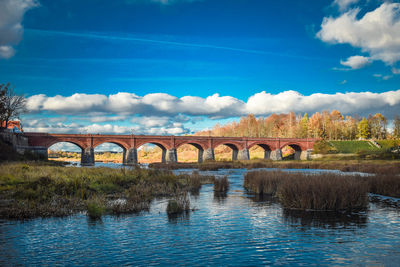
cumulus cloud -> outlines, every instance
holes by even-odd
[[[341,60],[340,63],[345,66],[349,67],[352,69],[359,69],[371,64],[371,60],[367,57],[361,56],[352,56],[348,58],[345,61]]]
[[[333,3],[333,4],[338,6],[339,10],[342,11],[346,10],[348,7],[360,1],[358,0],[335,0]]]
[[[115,121],[133,116],[130,122],[138,124],[145,128],[174,127],[172,123],[179,123],[188,122],[190,117],[204,116],[210,118],[225,118],[241,116],[249,114],[261,115],[265,116],[274,113],[284,113],[292,111],[301,113],[337,109],[344,113],[351,114],[361,114],[378,112],[383,109],[387,111],[387,116],[394,114],[400,110],[400,90],[380,93],[367,92],[326,94],[318,93],[307,96],[295,91],[285,91],[277,94],[273,94],[263,91],[252,96],[245,102],[231,96],[220,96],[216,94],[204,98],[193,96],[184,96],[180,98],[167,94],[149,94],[144,96],[128,93],[119,93],[114,95],[86,94],[75,94],[71,96],[61,96],[49,97],[45,95],[35,95],[27,98],[27,108],[34,113],[43,112],[64,115],[68,114],[81,116],[91,114],[102,114],[93,117],[92,122],[100,122],[113,121],[106,119],[114,116]],[[123,95],[125,99],[117,105],[116,99]],[[111,129],[117,131],[122,131],[118,129]],[[95,127],[90,129],[95,131]]]
[[[360,48],[364,53],[369,53],[371,60],[381,60],[387,64],[391,65],[400,60],[400,3],[394,3],[384,2],[379,7],[372,11],[365,13],[362,17],[358,18],[360,11],[359,7],[352,9],[342,14],[338,17],[325,17],[321,25],[321,30],[316,34],[322,41],[334,44],[349,44],[354,47]]]
[[[164,93],[158,93],[148,94],[142,97],[131,93],[119,93],[107,96],[98,94],[81,94],[77,93],[70,96],[58,96],[48,97],[43,94],[31,96],[27,100],[27,107],[31,112],[50,111],[58,114],[75,115],[84,113],[99,114],[116,114],[121,115],[144,114],[148,116],[158,116],[167,114],[172,115],[182,114],[191,115],[200,115],[229,117],[238,114],[242,112],[243,102],[231,96],[220,96],[217,94],[204,98],[191,96],[185,96],[180,98]]]
[[[22,37],[23,31],[22,21],[25,13],[30,9],[38,5],[38,2],[34,0],[1,0],[0,3],[0,58],[4,58],[6,59],[12,57],[15,53],[14,45],[18,44]]]

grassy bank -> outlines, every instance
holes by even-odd
[[[325,169],[340,170],[346,172],[359,172],[370,173],[389,174],[400,173],[400,160],[339,160],[325,160],[303,161],[280,161],[260,160],[238,161],[215,162],[193,163],[171,163],[167,164],[163,163],[153,163],[148,166],[158,169],[170,169],[195,168],[201,170],[216,170],[221,169],[244,168],[248,169],[261,168],[297,169]]]
[[[265,194],[277,197],[283,206],[290,209],[313,210],[347,210],[364,209],[368,206],[367,192],[396,197],[400,197],[400,177],[396,174],[388,175],[375,175],[366,177],[349,175],[343,175],[331,173],[316,174],[290,173],[279,171],[255,171],[245,174],[244,187],[249,191],[261,195]]]
[[[0,217],[7,218],[25,218],[69,215],[78,212],[92,211],[93,214],[99,213],[115,214],[139,212],[148,209],[152,200],[158,197],[172,197],[183,192],[198,191],[203,183],[212,183],[214,177],[205,177],[197,174],[191,175],[175,175],[168,171],[143,169],[82,168],[49,166],[44,163],[39,165],[35,164],[9,163],[0,165]]]

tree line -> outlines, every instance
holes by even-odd
[[[231,136],[236,137],[246,136],[249,137],[270,137],[293,138],[320,138],[334,140],[377,139],[400,138],[400,116],[395,116],[393,124],[393,131],[388,131],[388,119],[380,113],[373,114],[367,117],[351,116],[345,116],[336,110],[331,111],[315,112],[310,118],[306,112],[304,115],[297,115],[293,112],[285,114],[273,114],[267,117],[261,117],[257,118],[253,115],[249,115],[241,118],[238,123],[234,121],[223,125],[217,124],[210,130],[197,132],[196,135]]]

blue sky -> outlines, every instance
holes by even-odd
[[[85,0],[0,0],[0,83],[10,82],[20,93],[27,95],[29,112],[22,119],[27,131],[103,133],[172,134],[185,134],[236,119],[242,115],[253,114],[261,116],[292,111],[299,113],[338,109],[344,113],[366,115],[380,111],[390,118],[400,113],[400,5],[398,1],[358,0],[301,0],[275,1],[253,0],[117,0],[113,1]]]

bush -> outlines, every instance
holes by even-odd
[[[105,210],[105,209],[102,205],[97,202],[89,202],[87,206],[87,215],[92,219],[100,219],[103,214],[104,214]]]
[[[338,152],[335,147],[333,147],[330,143],[325,140],[321,140],[314,143],[313,152],[316,154],[321,154],[336,153]]]

